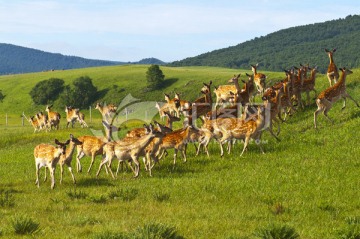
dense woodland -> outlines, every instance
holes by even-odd
[[[101,66],[105,66],[127,64],[163,64],[165,63],[155,58],[149,58],[143,59],[138,62],[120,62],[88,59],[74,56],[67,56],[56,53],[51,53],[29,48],[8,44],[0,43],[0,75],[8,74],[36,72],[56,70],[71,69]]]
[[[332,20],[327,22],[289,28],[256,38],[234,46],[217,50],[171,63],[170,66],[215,66],[233,68],[241,68],[246,69],[250,67],[250,64],[259,63],[260,69],[272,71],[280,71],[294,65],[304,64],[309,63],[318,65],[320,72],[326,71],[328,63],[324,48],[334,49],[338,50],[334,56],[337,65],[351,68],[360,67],[360,40],[360,15],[350,15],[343,19]]]

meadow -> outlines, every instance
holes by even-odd
[[[0,238],[22,238],[15,231],[16,222],[26,221],[37,226],[35,232],[23,237],[48,238],[126,238],[121,236],[141,231],[154,224],[173,228],[180,237],[188,238],[260,238],[255,235],[259,230],[281,226],[291,227],[303,238],[313,239],[326,238],[352,238],[343,236],[360,232],[360,181],[359,177],[360,155],[358,130],[360,122],[360,110],[349,100],[345,110],[341,111],[342,101],[337,102],[328,115],[336,120],[333,126],[321,115],[318,121],[319,130],[314,130],[313,117],[316,106],[313,100],[311,105],[297,112],[281,125],[280,142],[276,141],[267,131],[263,135],[265,154],[261,154],[254,142],[241,158],[242,143],[237,143],[232,153],[221,158],[219,146],[213,142],[210,146],[210,159],[205,154],[195,157],[194,146],[188,145],[188,162],[178,161],[175,169],[172,164],[172,153],[153,168],[153,177],[149,177],[142,164],[139,178],[134,179],[131,170],[123,170],[115,181],[103,171],[96,179],[95,174],[100,161],[98,156],[90,174],[76,172],[77,185],[73,184],[69,173],[65,167],[63,184],[59,183],[59,167],[56,171],[56,186],[54,190],[50,190],[50,180],[40,183],[40,189],[35,186],[35,168],[33,150],[38,143],[53,143],[55,138],[65,142],[71,132],[76,137],[93,134],[92,129],[98,130],[102,129],[100,113],[93,111],[89,129],[81,129],[78,124],[72,129],[65,129],[65,114],[62,108],[54,108],[62,114],[61,130],[57,131],[34,133],[32,128],[27,122],[21,127],[20,115],[25,112],[28,116],[45,107],[33,105],[28,93],[38,81],[55,77],[63,79],[68,83],[77,77],[87,75],[100,90],[108,90],[107,102],[115,96],[110,96],[113,84],[125,89],[116,99],[118,104],[129,92],[136,98],[148,101],[163,101],[163,92],[180,91],[185,99],[192,100],[198,96],[202,83],[212,80],[215,85],[225,84],[235,74],[241,73],[244,80],[246,70],[204,67],[161,67],[168,81],[165,89],[144,94],[146,65],[133,66],[117,66],[5,76],[0,76],[0,88],[7,97],[0,105],[0,128],[2,132],[0,139]],[[360,69],[353,69],[355,73],[347,77],[348,93],[359,101]],[[316,87],[318,93],[329,85],[326,76],[318,73]],[[273,83],[285,77],[283,72],[264,72]],[[83,168],[87,169],[91,159],[86,157],[82,159]],[[136,124],[123,125],[120,137],[131,127]],[[9,123],[5,125],[5,114],[9,115]],[[90,111],[84,111],[88,119]]]

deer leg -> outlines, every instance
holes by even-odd
[[[183,157],[183,161],[186,162],[187,162],[186,151],[186,143],[185,146],[180,149]]]
[[[44,167],[44,182],[46,182],[47,178],[47,167]]]
[[[346,106],[346,96],[343,96],[343,101],[344,99],[343,106],[341,109],[342,110],[344,110]]]
[[[94,163],[95,157],[95,153],[92,153],[91,160],[91,162],[88,170],[87,173],[90,173],[90,171]]]
[[[60,184],[62,184],[63,176],[63,165],[64,164],[60,163]]]
[[[241,155],[240,153],[240,156],[241,158],[246,149],[248,145],[250,138],[251,137],[247,136],[246,135],[244,145]]]
[[[36,168],[36,178],[35,185],[37,185],[37,187],[40,187],[39,182],[39,172],[40,164],[37,163],[35,164]]]
[[[77,155],[76,160],[77,172],[82,172],[82,167],[80,161],[80,159],[84,156],[84,152],[82,151],[78,152]]]
[[[353,101],[357,106],[358,107],[360,107],[360,106],[357,101],[354,100],[350,95],[346,93],[346,97]]]
[[[139,175],[140,165],[138,160],[135,156],[133,159],[133,161],[135,165],[135,173],[134,178],[137,178]]]
[[[54,176],[55,168],[56,167],[53,166],[49,167],[49,168],[51,179],[51,189],[54,189],[55,185],[55,177]]]
[[[74,185],[75,183],[76,185],[76,180],[72,170],[71,164],[69,163],[68,162],[67,166],[70,173],[72,177]]]

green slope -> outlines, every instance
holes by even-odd
[[[358,53],[360,50],[360,41],[356,40],[360,38],[360,15],[348,16],[344,19],[340,19],[302,26],[294,27],[282,30],[244,42],[235,46],[230,47],[217,50],[194,57],[190,57],[180,61],[173,62],[170,66],[214,66],[236,68],[248,68],[250,64],[260,63],[261,69],[275,71],[279,71],[300,63],[304,63],[317,64],[322,72],[326,72],[328,61],[323,61],[326,56],[323,48],[337,48],[338,50],[334,58],[338,66],[356,67],[360,67],[360,58]]]

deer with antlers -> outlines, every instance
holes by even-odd
[[[34,154],[36,170],[36,179],[35,184],[39,187],[40,187],[39,180],[39,171],[41,167],[45,167],[49,169],[51,177],[51,189],[54,189],[55,185],[55,172],[56,166],[58,162],[60,159],[61,155],[65,155],[66,151],[66,147],[68,143],[69,145],[70,140],[68,140],[64,143],[59,142],[56,138],[55,140],[55,144],[58,145],[56,147],[52,145],[46,144],[41,144],[37,145],[34,149]],[[45,178],[46,181],[46,176]],[[46,175],[46,171],[45,174]]]
[[[342,73],[338,82],[332,86],[320,93],[316,101],[318,108],[314,113],[314,122],[315,130],[317,127],[317,117],[319,113],[323,112],[324,116],[333,124],[334,122],[327,114],[331,108],[334,103],[339,100],[341,99],[345,100],[343,105],[342,110],[345,109],[346,105],[346,98],[348,98],[354,102],[357,106],[358,107],[360,107],[358,103],[347,93],[346,88],[346,79],[347,75],[349,75],[353,73],[350,69],[344,67],[339,69]]]
[[[327,71],[327,75],[329,82],[330,86],[331,86],[336,83],[339,78],[339,74],[338,69],[334,62],[333,58],[333,54],[336,52],[336,48],[335,48],[332,50],[325,49],[325,51],[328,55],[330,61],[329,64]]]

